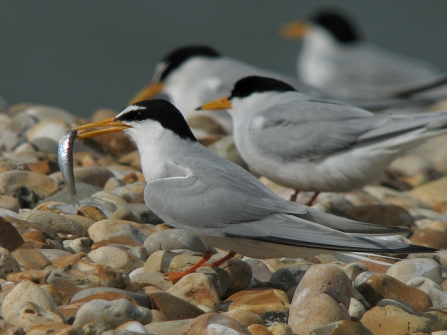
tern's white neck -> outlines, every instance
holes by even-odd
[[[134,124],[126,132],[135,142],[138,148],[140,154],[143,173],[147,182],[158,179],[170,177],[168,169],[166,169],[166,162],[170,160],[176,155],[187,149],[193,142],[188,139],[183,139],[171,131],[164,128],[158,122],[150,121],[146,121]]]

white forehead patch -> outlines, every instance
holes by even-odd
[[[142,110],[142,109],[146,109],[146,107],[134,105],[131,105],[126,108],[115,117],[118,118],[123,115],[131,111]]]

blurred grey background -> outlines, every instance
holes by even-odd
[[[301,18],[311,10],[328,6],[343,9],[355,18],[365,38],[383,47],[431,62],[442,70],[447,71],[446,29],[447,7],[445,1],[425,0],[380,0],[370,1],[348,0],[317,1],[277,0],[200,0],[190,1],[178,0],[146,1],[88,0],[62,1],[38,0],[34,1],[16,0],[10,1],[0,0],[0,94],[11,104],[22,102],[32,102],[58,106],[80,116],[87,117],[97,108],[110,108],[121,110],[132,96],[151,79],[155,65],[164,55],[180,45],[191,44],[209,44],[225,55],[240,59],[258,66],[295,76],[296,55],[299,49],[299,42],[281,39],[277,33],[282,24]]]

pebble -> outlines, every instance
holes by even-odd
[[[67,217],[50,212],[46,211],[29,210],[19,213],[19,219],[27,221],[36,223],[43,228],[53,233],[60,233],[70,235],[85,236],[86,232],[83,226],[74,220]]]
[[[21,271],[21,267],[20,265],[12,254],[6,249],[2,247],[0,247],[0,278],[6,279],[7,275],[12,273],[16,273]]]
[[[172,229],[156,232],[148,236],[144,242],[144,246],[147,250],[149,256],[156,251],[161,250],[188,249],[189,250],[204,253],[206,252],[206,247],[204,243],[199,236],[193,233],[186,231],[182,229]]]
[[[439,284],[428,278],[424,277],[415,277],[408,280],[406,284],[410,286],[415,287],[419,289],[428,294],[432,301],[435,308],[441,308],[447,306],[447,292],[443,290]]]
[[[368,302],[371,306],[375,306],[379,301],[385,298],[397,299],[409,304],[418,311],[422,311],[433,306],[431,298],[423,291],[405,284],[391,276],[385,274],[375,273],[365,273],[365,275],[357,277],[354,287]]]
[[[361,259],[347,255],[318,255],[307,259],[287,258],[260,260],[239,255],[218,267],[204,267],[176,282],[167,281],[164,272],[185,269],[200,259],[206,248],[198,236],[179,229],[171,229],[143,203],[145,183],[138,152],[133,142],[125,134],[113,134],[74,142],[74,153],[76,185],[80,206],[74,206],[59,172],[55,153],[60,134],[68,128],[85,122],[67,112],[51,106],[22,105],[12,107],[10,115],[0,114],[0,145],[2,152],[0,171],[0,301],[3,306],[0,333],[23,334],[161,334],[213,334],[217,333],[286,335],[297,334],[375,334],[403,333],[444,335],[447,324],[446,316],[447,260],[443,252],[390,259],[367,256]],[[371,185],[345,193],[320,193],[316,209],[381,224],[406,226],[413,230],[409,240],[399,236],[396,240],[431,246],[442,249],[447,248],[447,204],[446,169],[440,169],[446,161],[434,156],[437,150],[425,150],[423,154],[413,153],[400,157],[388,169],[391,173],[382,183],[389,186]],[[204,144],[245,167],[236,150],[231,136],[214,133],[202,139]],[[287,199],[292,191],[261,178],[266,185]],[[116,111],[102,110],[93,117],[114,116]],[[212,262],[226,254],[217,249]],[[207,132],[217,131],[207,124]]]
[[[120,269],[127,274],[136,269],[144,266],[144,262],[142,260],[131,253],[124,250],[120,248],[111,246],[103,246],[88,253],[88,257],[96,263],[105,265],[114,269]]]
[[[52,321],[63,322],[62,315],[59,313],[57,304],[48,292],[30,281],[26,280],[16,285],[6,296],[2,304],[2,312],[4,320],[16,326],[22,327],[24,330],[30,329],[33,324],[45,321]]]
[[[0,216],[0,248],[3,248],[9,251],[13,251],[19,247],[24,244],[24,239],[17,230],[12,224],[11,222]],[[1,265],[0,268],[1,270]]]
[[[113,220],[105,219],[97,222],[90,226],[87,231],[88,235],[94,242],[98,242],[102,240],[106,239],[110,237],[121,236],[125,236],[135,240],[143,244],[149,234],[154,231],[150,228],[141,224],[130,221],[124,220]]]
[[[208,313],[198,317],[194,320],[185,335],[206,335],[219,334],[250,335],[251,333],[238,322],[224,315],[215,313]]]
[[[209,277],[202,273],[192,273],[182,278],[170,288],[167,291],[167,292],[196,306],[205,312],[215,312],[219,310],[220,303],[220,299],[217,291]]]
[[[134,320],[141,322],[143,324],[149,324],[152,320],[152,312],[147,308],[139,306],[136,306],[126,299],[118,299],[113,301],[109,301],[100,299],[96,299],[85,304],[78,310],[73,326],[83,327],[88,324],[100,323],[115,328],[129,321]]]
[[[295,334],[307,334],[313,329],[326,324],[338,321],[347,320],[351,320],[348,310],[351,298],[351,281],[343,271],[335,265],[329,264],[318,264],[310,268],[303,277],[296,290],[290,307],[288,324]]]
[[[425,277],[430,279],[436,283],[441,284],[444,279],[442,278],[440,265],[432,259],[424,258],[415,258],[413,259],[406,259],[398,262],[392,265],[388,270],[386,274],[393,277],[397,279],[403,283],[407,283],[411,278],[418,277]]]

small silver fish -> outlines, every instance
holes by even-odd
[[[74,141],[77,136],[77,131],[72,129],[68,130],[59,142],[58,149],[58,161],[60,169],[63,179],[72,198],[73,203],[77,203],[76,190],[75,186],[73,166],[74,166],[73,159],[73,147]]]

